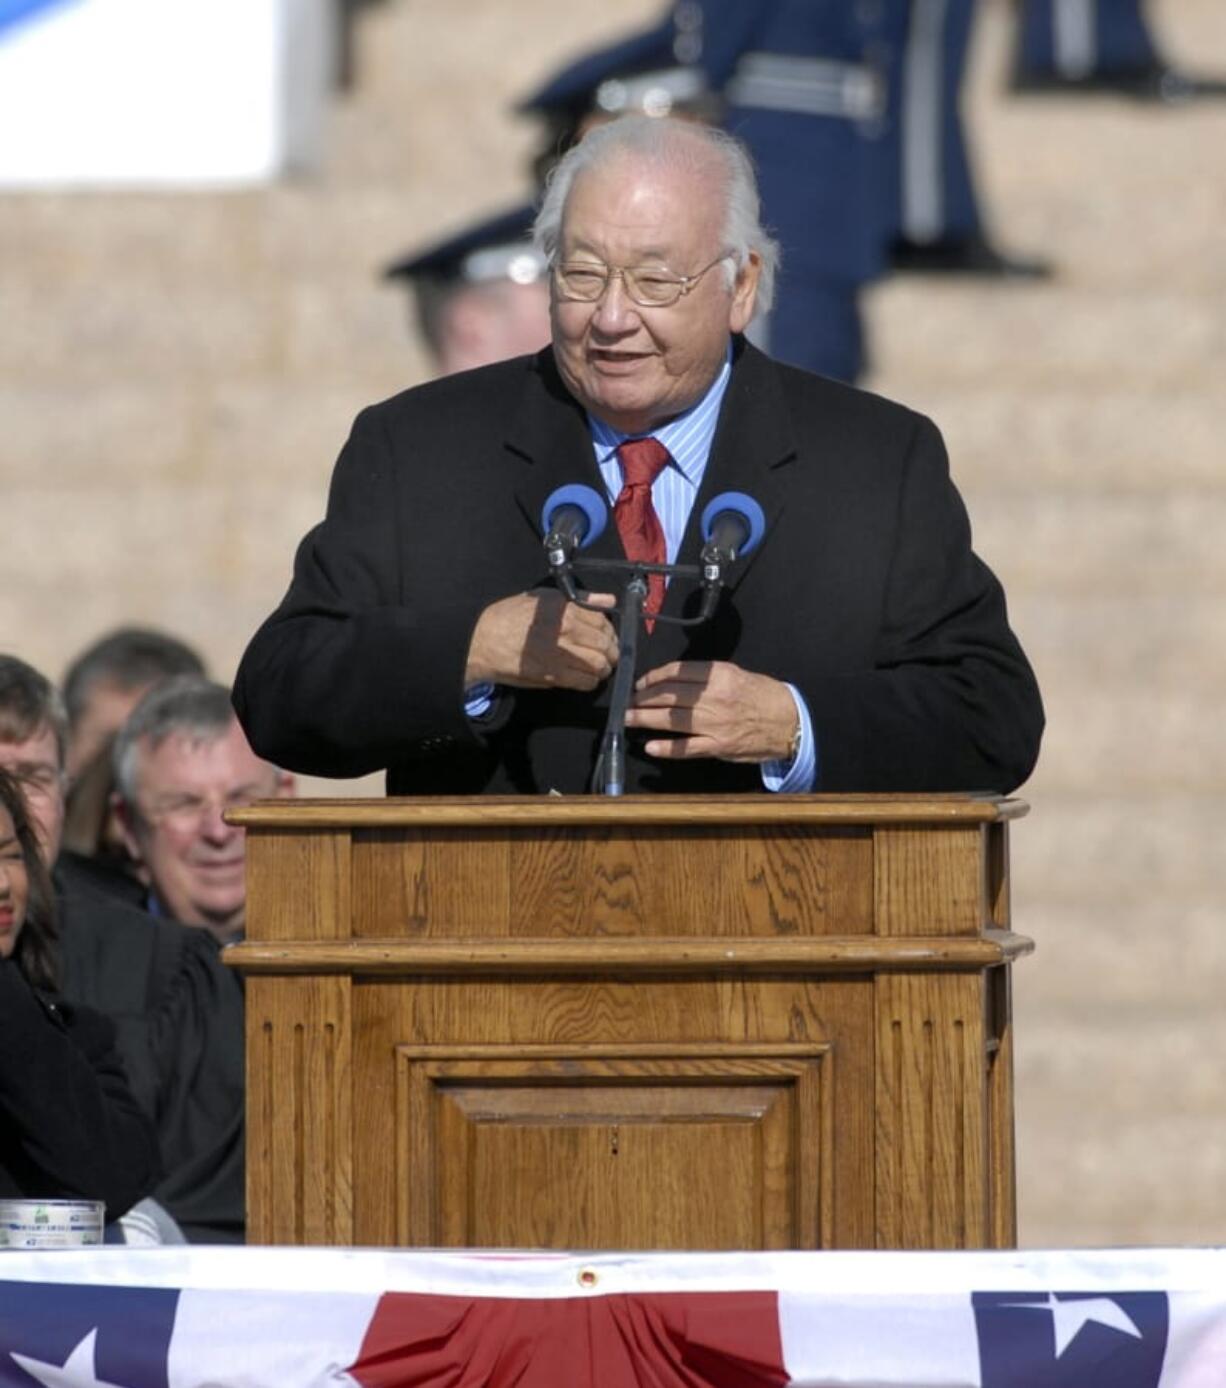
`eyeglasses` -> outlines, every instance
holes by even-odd
[[[245,786],[222,795],[208,796],[189,794],[166,796],[140,807],[143,818],[151,825],[168,827],[177,832],[192,832],[199,828],[208,817],[248,806],[257,800],[275,795],[275,783],[268,786]]]
[[[582,302],[595,302],[602,297],[614,277],[621,277],[628,298],[641,307],[669,307],[689,293],[709,270],[730,258],[730,253],[725,252],[693,275],[678,276],[660,267],[612,267],[596,262],[565,262],[553,264],[552,271],[555,287],[560,298]]]

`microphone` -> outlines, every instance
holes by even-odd
[[[576,551],[594,542],[602,533],[607,523],[608,509],[604,500],[593,488],[580,484],[568,484],[553,491],[542,507],[541,522],[546,553],[551,567],[555,569],[565,565]]]
[[[722,568],[752,551],[760,541],[765,531],[765,517],[761,507],[752,497],[740,492],[725,492],[714,498],[705,508],[701,517],[701,532],[705,543],[701,552],[704,579],[711,583],[720,583]]]

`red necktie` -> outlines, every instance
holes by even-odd
[[[651,490],[654,481],[669,459],[669,452],[658,440],[649,437],[625,441],[616,449],[623,472],[623,487],[615,502],[613,513],[627,558],[635,562],[661,564],[666,561],[666,543],[662,525],[653,504]],[[650,633],[654,624],[649,618],[658,613],[663,603],[666,584],[665,575],[652,573],[647,576],[648,591],[643,610],[648,616],[647,629]]]

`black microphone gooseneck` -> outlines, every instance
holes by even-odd
[[[624,793],[625,777],[625,720],[634,687],[638,639],[643,608],[648,592],[646,576],[642,570],[636,570],[624,588],[618,612],[619,622],[619,639],[618,662],[614,675],[605,730],[593,779],[595,787],[607,796],[619,796]]]

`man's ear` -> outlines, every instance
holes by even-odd
[[[139,864],[144,862],[136,832],[136,812],[120,791],[113,791],[110,797],[110,802],[123,844],[133,861]]]
[[[296,779],[293,773],[278,769],[274,792],[275,798],[294,798],[297,793]]]
[[[751,250],[744,265],[740,266],[734,283],[730,313],[730,330],[735,333],[743,332],[753,318],[758,284],[761,271],[761,258],[757,251]]]

